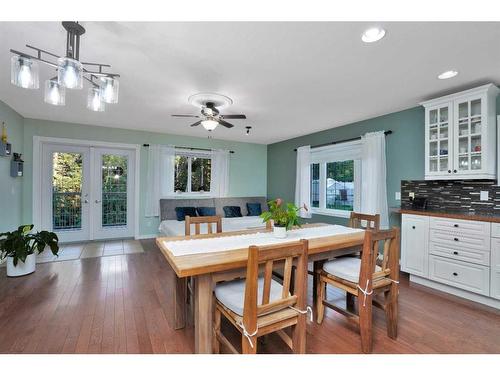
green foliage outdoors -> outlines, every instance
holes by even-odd
[[[354,160],[348,160],[344,161],[337,162],[327,163],[326,167],[327,171],[326,172],[326,177],[334,180],[340,182],[354,182]]]
[[[57,256],[59,251],[58,238],[54,232],[42,231],[35,233],[30,233],[33,228],[33,224],[20,226],[16,231],[1,233],[0,236],[0,259],[4,259],[7,257],[13,257],[14,266],[17,266],[19,260],[24,263],[28,255],[34,254],[36,250],[39,253],[43,252],[47,246],[51,249],[52,253]]]
[[[274,221],[274,226],[282,227],[286,227],[287,230],[289,230],[294,226],[301,226],[299,217],[298,212],[302,209],[308,209],[304,206],[299,208],[292,203],[284,203],[281,199],[277,199],[268,202],[269,211],[263,212],[260,216],[263,220],[265,222],[272,220]]]
[[[175,160],[175,182],[174,189],[175,191],[186,192],[188,191],[188,187],[189,159],[191,159],[191,191],[194,192],[203,191],[207,192],[210,191],[211,173],[211,159],[207,158],[185,156],[183,155],[176,155]]]

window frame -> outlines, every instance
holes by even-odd
[[[174,191],[168,192],[169,196],[178,197],[180,196],[185,197],[210,197],[213,195],[212,186],[212,180],[210,183],[210,191],[199,191],[193,192],[191,191],[192,185],[192,171],[191,166],[192,162],[192,158],[198,158],[209,159],[211,162],[210,168],[212,173],[213,159],[212,154],[205,151],[192,150],[188,151],[176,150],[175,157],[179,156],[183,156],[188,158],[188,166],[187,187],[187,191],[183,192],[179,192],[175,191],[175,161],[174,164],[174,171],[172,172],[174,180]]]
[[[327,146],[311,150],[311,165],[315,164],[319,164],[319,207],[311,207],[311,212],[314,214],[344,218],[349,218],[352,211],[336,209],[326,208],[326,183],[327,165],[328,163],[354,160],[354,192],[353,211],[357,211],[360,207],[361,189],[361,141],[353,141],[335,145]],[[312,173],[311,180],[312,182]]]

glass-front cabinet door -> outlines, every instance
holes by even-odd
[[[452,173],[451,147],[452,145],[450,141],[451,137],[450,128],[452,107],[451,103],[444,103],[444,104],[428,108],[426,111],[427,120],[426,145],[426,174],[431,175],[448,175]]]
[[[480,173],[483,171],[484,157],[483,157],[485,149],[483,142],[484,134],[484,109],[485,97],[481,96],[464,98],[463,100],[457,99],[455,102],[455,113],[457,113],[455,124],[455,130],[456,134],[454,147],[456,151],[455,152],[454,162],[457,175],[476,173]]]

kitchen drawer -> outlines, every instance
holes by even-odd
[[[500,269],[493,269],[492,267],[491,272],[491,292],[490,296],[496,299],[500,299]]]
[[[438,256],[431,255],[429,259],[429,275],[430,279],[459,288],[480,294],[489,296],[490,292],[490,268],[488,267],[440,257]]]
[[[500,223],[492,223],[491,226],[491,237],[493,237],[500,238]]]
[[[430,254],[452,259],[473,263],[488,266],[490,265],[490,253],[483,251],[444,246],[431,241],[429,251]]]
[[[458,249],[471,250],[475,250],[489,252],[490,250],[490,237],[485,235],[479,236],[474,236],[455,232],[443,231],[434,229],[430,231],[430,242],[438,243],[444,245]]]
[[[466,220],[431,217],[430,220],[430,230],[434,229],[449,232],[459,233],[463,235],[469,235],[485,237],[490,237],[491,225],[489,222],[472,221]]]

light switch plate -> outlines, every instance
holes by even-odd
[[[395,200],[401,200],[401,193],[399,192],[395,192]]]
[[[488,201],[489,197],[489,192],[487,191],[480,191],[480,200],[483,201]]]
[[[409,196],[410,198],[414,198],[415,197],[415,193],[413,192],[409,192]]]

